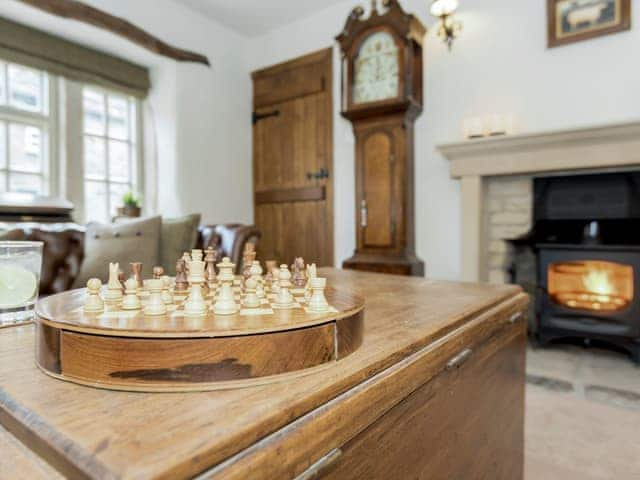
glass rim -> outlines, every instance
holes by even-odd
[[[0,248],[5,247],[44,247],[44,242],[40,241],[28,241],[8,240],[6,241],[0,240]]]

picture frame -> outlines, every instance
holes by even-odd
[[[631,29],[631,0],[547,0],[547,14],[548,48],[555,47]]]

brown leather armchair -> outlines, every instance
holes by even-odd
[[[5,240],[43,241],[44,245],[43,250],[43,263],[40,282],[40,295],[47,295],[58,293],[70,289],[79,273],[84,257],[84,238],[85,232],[83,226],[71,223],[61,224],[11,224],[11,230],[4,235]],[[261,237],[261,233],[255,226],[236,224],[221,224],[200,226],[197,242],[194,248],[207,249],[210,245],[217,251],[219,258],[226,256],[230,257],[235,264],[237,272],[241,267],[244,245],[249,242],[256,244]]]

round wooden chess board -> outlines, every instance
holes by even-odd
[[[140,311],[109,310],[96,314],[84,313],[85,288],[40,299],[36,308],[36,362],[45,373],[57,378],[99,388],[150,392],[199,391],[244,387],[279,381],[327,368],[356,350],[362,344],[364,305],[363,298],[327,287],[325,294],[330,307],[328,313],[313,313],[304,306],[304,297],[294,291],[295,307],[279,310],[268,295],[258,309],[242,309],[234,315],[215,315],[211,310],[203,317],[185,317],[181,305],[184,298],[176,297],[176,305],[164,316],[146,316]]]

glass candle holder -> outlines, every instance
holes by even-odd
[[[33,320],[34,314],[34,308],[38,298],[40,277],[42,262],[43,242],[17,241],[0,241],[0,327],[9,324],[27,322]]]

